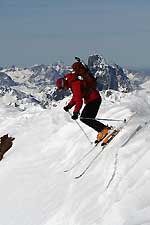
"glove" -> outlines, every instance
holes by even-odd
[[[68,105],[63,108],[67,113],[69,111],[70,107]]]
[[[76,112],[74,112],[71,118],[74,120],[78,119],[78,113]]]

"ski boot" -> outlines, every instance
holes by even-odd
[[[109,131],[109,128],[108,127],[104,127],[104,129],[97,134],[97,138],[95,142],[96,143],[97,143],[103,140],[107,135]]]

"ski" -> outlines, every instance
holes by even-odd
[[[146,123],[145,121],[143,125],[138,125],[127,138],[122,144],[121,147],[124,147],[136,134],[150,122],[150,121],[146,121]]]
[[[140,129],[141,131],[142,126],[140,125],[139,124],[136,128],[129,136],[123,143],[121,146],[122,147],[124,147],[136,134]]]
[[[74,177],[74,179],[77,179],[82,177],[86,172],[93,164],[93,163],[99,156],[103,151],[106,146],[106,145],[102,147],[101,151],[96,154],[96,155],[90,162],[87,166],[78,176]]]
[[[101,146],[102,147],[100,151],[101,152],[98,152],[95,156],[90,162],[87,166],[79,175],[74,178],[77,179],[83,176],[86,172],[92,165],[94,162],[101,154],[105,148],[113,139],[121,130],[121,127],[120,130],[118,129],[113,130],[113,131],[104,138],[103,141],[107,138],[107,140],[108,138],[107,143],[103,143],[102,141]],[[123,125],[122,129],[124,127]]]
[[[75,164],[74,162],[74,166],[73,164],[72,167],[68,168],[70,169],[64,170],[64,172],[68,172],[72,170],[73,169],[78,165],[91,153],[97,146],[100,142],[97,142],[87,153],[82,156],[82,158],[80,158]]]
[[[78,179],[80,178],[86,173],[96,160],[101,154],[104,151],[105,147],[109,145],[109,144],[116,136],[127,124],[132,118],[134,114],[131,116],[130,116],[128,120],[124,120],[124,122],[120,127],[115,129],[104,138],[102,142],[97,142],[100,143],[101,143],[101,147],[102,147],[100,151],[101,152],[98,152],[95,156],[89,163],[86,167],[80,174],[75,177],[74,178],[74,179]],[[106,140],[107,138],[107,142]]]
[[[95,145],[86,153],[81,157],[83,158],[80,158],[77,162],[73,163],[75,164],[73,165],[68,169],[64,170],[64,172],[68,172],[72,170],[77,166],[91,153],[98,145],[99,144],[101,143],[101,145],[105,145],[103,144],[102,143],[103,139],[102,141],[98,142],[95,141]],[[112,130],[114,131],[112,132],[108,135],[113,135],[113,137],[109,137],[109,139],[108,144],[115,135],[116,137],[115,132],[117,135],[118,130],[114,129],[116,130]],[[105,139],[107,137],[106,135]],[[125,119],[124,122],[125,124]]]
[[[95,140],[95,145],[86,153],[81,157],[83,158],[80,158],[76,163],[75,161],[74,165],[71,165],[73,166],[68,169],[64,170],[64,172],[68,172],[72,170],[77,166],[91,153],[98,145],[99,144],[101,143],[102,144],[100,145],[105,145],[103,144],[102,143],[100,140],[100,142],[96,142]],[[115,136],[115,132],[117,135],[118,130],[115,129],[114,131],[109,134],[114,136],[113,137],[109,137],[109,141],[108,142],[112,141],[110,140]],[[105,139],[107,137],[106,135]]]

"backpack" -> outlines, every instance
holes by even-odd
[[[85,63],[81,62],[80,58],[76,57],[74,58],[78,61],[76,62],[72,65],[73,70],[75,73],[76,80],[78,77],[82,77],[83,80],[85,80],[87,88],[88,91],[88,89],[92,89],[96,88],[96,79],[90,71],[88,67]]]

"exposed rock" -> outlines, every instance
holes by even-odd
[[[5,153],[11,148],[13,144],[13,140],[15,140],[15,138],[13,137],[9,137],[8,134],[6,134],[1,137],[0,138],[0,160],[2,160]]]

